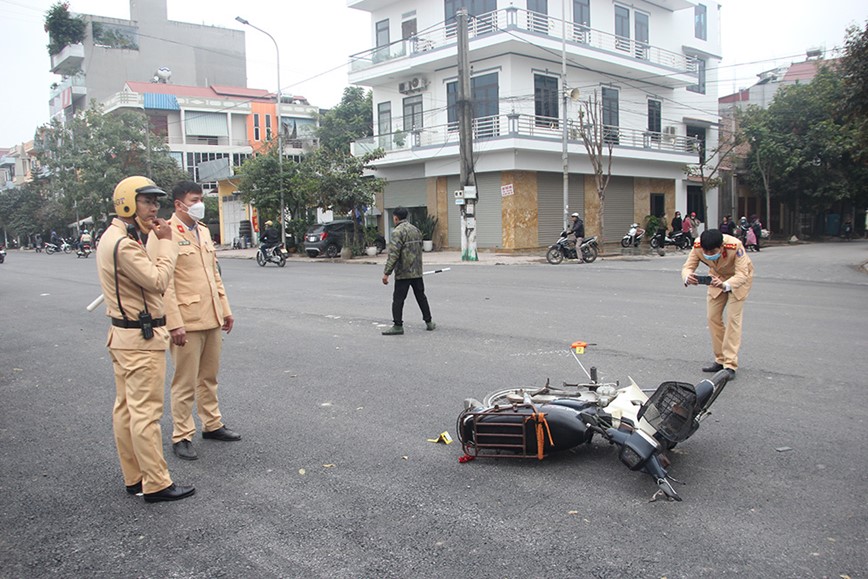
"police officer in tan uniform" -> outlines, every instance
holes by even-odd
[[[222,280],[217,266],[215,249],[208,228],[199,222],[204,216],[203,192],[195,182],[183,181],[173,187],[174,213],[169,221],[178,251],[178,258],[173,282],[169,284],[165,296],[167,322],[171,337],[171,352],[175,370],[171,386],[173,429],[172,441],[174,455],[186,460],[196,460],[198,456],[192,444],[196,428],[192,415],[194,400],[201,421],[203,438],[224,441],[236,441],[242,439],[239,434],[225,427],[218,404],[218,374],[222,343],[221,329],[227,333],[231,332],[234,322]]]
[[[738,366],[738,355],[741,339],[743,306],[751,288],[754,270],[753,265],[741,242],[735,237],[722,234],[718,229],[705,230],[696,241],[682,269],[682,279],[685,285],[697,285],[700,280],[694,272],[701,262],[709,267],[710,281],[707,294],[707,318],[715,360],[712,365],[703,368],[703,372],[716,372],[727,368],[731,379],[735,378],[735,372]]]
[[[172,242],[172,229],[165,220],[157,218],[158,198],[166,195],[149,178],[134,176],[122,180],[115,189],[113,196],[117,216],[103,234],[96,254],[98,273],[105,299],[107,314],[111,319],[107,343],[112,359],[116,385],[116,398],[113,414],[114,433],[127,492],[133,494],[144,493],[145,502],[173,501],[193,495],[196,489],[173,484],[163,454],[160,420],[163,412],[166,362],[165,352],[169,344],[169,332],[165,325],[163,293],[170,285],[177,257],[177,244]],[[150,255],[144,247],[149,231],[153,232],[149,243]]]

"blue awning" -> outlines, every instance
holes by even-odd
[[[144,93],[144,109],[168,110],[179,111],[180,108],[175,95],[168,94],[148,93]]]

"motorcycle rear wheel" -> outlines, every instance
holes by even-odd
[[[621,246],[625,248],[626,248],[630,247],[631,243],[629,239],[627,238],[622,238],[621,242]]]
[[[45,251],[45,253],[50,255],[54,253],[55,251],[55,249],[50,246],[46,246]]]
[[[546,259],[550,264],[557,265],[562,262],[564,257],[562,253],[559,248],[555,247],[549,249],[546,255]]]
[[[686,237],[684,237],[679,243],[679,248],[683,250],[687,250],[691,247],[692,243],[690,239]]]
[[[286,262],[286,258],[281,253],[278,257],[277,265],[281,268],[285,266]]]
[[[262,253],[263,252],[257,252],[256,256],[256,260],[259,266],[263,267],[265,266],[267,262]]]
[[[653,249],[657,249],[661,246],[660,245],[659,239],[655,237],[651,239],[650,244]]]
[[[595,247],[590,246],[582,249],[582,256],[585,263],[592,263],[598,258],[598,253]]]

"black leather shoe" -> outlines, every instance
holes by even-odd
[[[191,496],[196,493],[194,487],[179,486],[173,483],[169,487],[157,492],[144,494],[144,500],[149,503],[179,500]]]
[[[736,370],[729,368],[725,368],[726,372],[727,372],[728,376],[727,380],[730,381],[734,380],[736,377]]]
[[[707,367],[702,368],[703,373],[704,372],[711,373],[715,373],[719,371],[724,369],[723,365],[715,362],[711,365]]]
[[[208,432],[202,432],[202,437],[205,439],[210,439],[224,441],[236,441],[241,440],[241,435],[223,426],[216,430]]]
[[[172,445],[173,453],[179,458],[185,460],[197,460],[198,456],[190,440],[182,440]]]
[[[142,492],[142,482],[140,481],[132,485],[128,485],[124,488],[126,488],[126,492],[132,495],[136,495]]]

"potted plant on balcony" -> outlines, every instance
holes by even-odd
[[[86,32],[86,22],[80,16],[72,17],[69,12],[69,4],[65,2],[57,2],[45,13],[44,30],[49,33],[49,41],[48,49],[50,57],[59,53],[67,46],[79,43],[84,40]]]
[[[428,252],[433,251],[433,236],[439,219],[435,216],[426,215],[426,217],[421,220],[418,226],[422,234],[423,240],[423,251]]]

